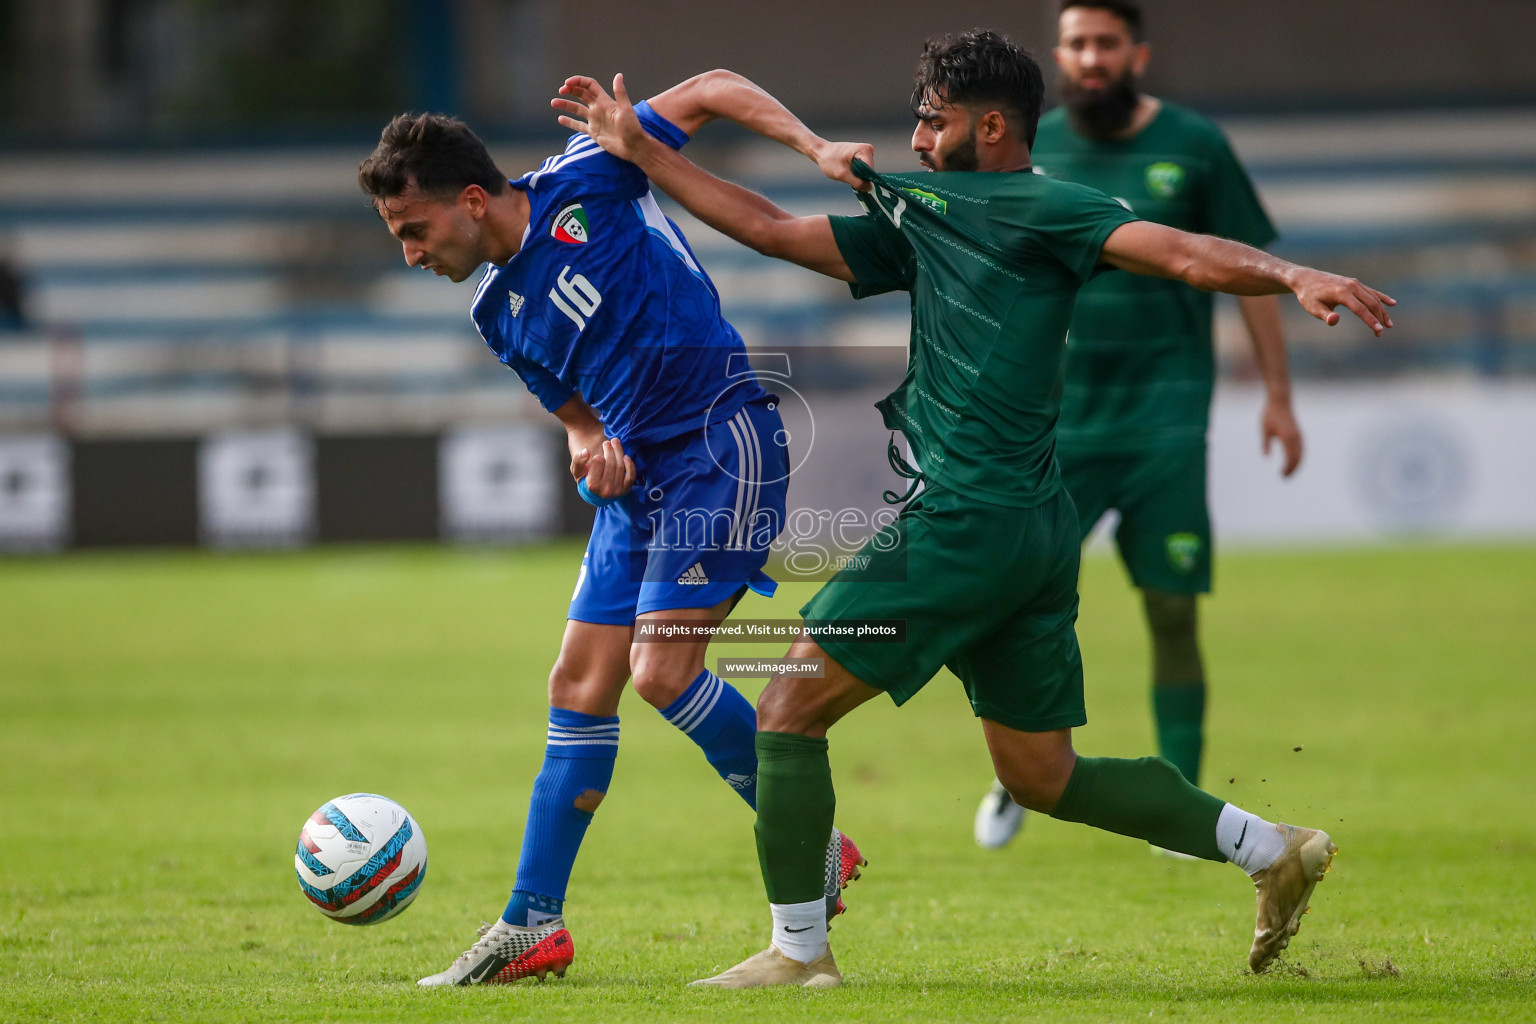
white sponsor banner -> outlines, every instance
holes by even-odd
[[[538,426],[465,427],[450,431],[442,436],[439,461],[441,521],[444,536],[454,540],[477,541],[524,540],[548,536],[558,528],[560,497],[557,488],[568,479],[553,433]]]
[[[1259,419],[1264,397],[1259,389],[1219,387],[1210,432],[1210,495],[1217,543],[1387,540],[1414,537],[1457,538],[1536,537],[1536,384],[1517,382],[1469,382],[1448,380],[1415,384],[1339,385],[1299,384],[1293,402],[1306,442],[1305,460],[1291,480],[1280,479],[1278,450],[1266,460],[1259,455]]]
[[[217,547],[266,547],[299,545],[313,538],[315,515],[314,449],[312,439],[294,428],[229,432],[210,435],[200,443],[198,457],[200,532],[205,543]]]
[[[69,450],[66,441],[51,435],[0,437],[0,550],[53,550],[61,547],[68,541],[71,504],[69,473]]]

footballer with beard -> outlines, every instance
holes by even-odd
[[[1055,453],[1064,350],[1079,291],[1112,267],[1239,295],[1294,293],[1311,315],[1336,325],[1343,305],[1378,336],[1391,326],[1391,298],[1352,279],[1287,263],[1239,242],[1157,225],[1093,188],[1030,173],[1044,79],[1032,58],[1002,35],[980,30],[927,40],[914,80],[912,148],[928,171],[877,172],[869,145],[827,142],[782,110],[773,137],[858,189],[864,216],[795,216],[764,197],[711,175],[648,134],[618,75],[612,97],[590,76],[572,76],[553,103],[565,124],[639,170],[702,222],[749,247],[848,283],[856,299],[898,290],[910,293],[911,329],[906,377],[877,407],[913,457],[909,463],[892,437],[887,458],[911,486],[885,499],[903,510],[801,608],[805,629],[789,649],[790,659],[814,659],[819,676],[786,672],[770,680],[757,704],[757,847],[773,927],[769,948],[698,985],[736,989],[776,985],[822,988],[843,984],[830,947],[823,901],[824,845],[836,807],[827,736],[834,724],[882,693],[902,706],[946,666],[957,676],[981,728],[997,775],[1021,806],[1245,870],[1255,886],[1257,914],[1249,967],[1263,972],[1287,946],[1336,848],[1327,832],[1267,821],[1198,789],[1164,758],[1078,757],[1070,733],[1087,722],[1081,658],[1076,639],[1079,516],[1061,481]],[[849,640],[846,623],[902,621],[903,636],[870,644]],[[728,103],[713,110],[727,121],[745,116]],[[773,99],[761,91],[736,98],[767,106]]]
[[[1207,500],[1206,435],[1215,374],[1212,329],[1213,295],[1176,280],[1116,271],[1103,274],[1080,290],[1068,341],[1057,450],[1064,485],[1075,500],[1083,539],[1110,508],[1119,512],[1115,543],[1143,602],[1152,648],[1152,703],[1160,754],[1198,785],[1207,687],[1197,631],[1197,597],[1211,590],[1212,536]],[[1063,0],[1056,50],[1061,105],[1040,119],[1033,154],[1036,172],[1108,193],[1142,219],[1266,248],[1277,236],[1247,176],[1217,125],[1187,109],[1141,92],[1140,81],[1150,59],[1140,8],[1131,0]],[[1267,396],[1260,423],[1263,451],[1278,442],[1283,452],[1281,475],[1290,476],[1302,461],[1303,441],[1291,405],[1286,353],[1276,295],[1238,297]],[[996,783],[975,815],[975,838],[984,847],[1001,848],[1021,829],[1025,811]]]

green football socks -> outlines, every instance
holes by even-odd
[[[1152,702],[1160,754],[1176,766],[1190,784],[1198,784],[1203,746],[1203,725],[1206,702],[1206,687],[1202,656],[1199,648],[1197,596],[1177,595],[1148,589],[1143,591],[1144,607],[1151,637],[1153,668]]]
[[[835,803],[826,739],[787,733],[758,732],[755,740],[758,762],[756,840],[762,873],[770,904],[798,904],[824,899],[827,842],[833,826]]]
[[[1203,724],[1206,700],[1206,686],[1202,683],[1195,685],[1169,685],[1155,681],[1151,691],[1160,755],[1175,766],[1190,783],[1198,783],[1203,747]]]
[[[1079,757],[1061,798],[1051,814],[1057,819],[1077,822],[1146,841],[1155,846],[1214,861],[1226,862],[1216,843],[1216,824],[1226,803],[1190,784],[1171,763],[1161,758],[1124,759]]]

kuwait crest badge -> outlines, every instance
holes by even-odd
[[[587,216],[580,203],[570,203],[560,209],[553,219],[551,230],[551,235],[559,241],[572,244],[584,244],[590,239]]]

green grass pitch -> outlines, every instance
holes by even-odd
[[[579,958],[564,981],[420,992],[413,980],[443,967],[501,907],[512,879],[527,795],[542,755],[546,678],[580,549],[567,544],[511,551],[360,549],[269,555],[127,554],[0,562],[0,1021],[1017,1020],[1485,1020],[1536,1018],[1536,640],[1536,547],[1444,547],[1226,554],[1203,623],[1212,688],[1206,786],[1266,816],[1328,828],[1343,849],[1281,971],[1258,978],[1244,972],[1252,921],[1251,885],[1229,865],[1167,863],[1136,842],[1035,816],[1008,851],[980,851],[969,838],[973,808],[990,776],[978,729],[951,678],[939,678],[904,710],[877,701],[832,732],[840,821],[873,861],[831,936],[848,985],[837,992],[709,992],[683,986],[764,946],[767,927],[748,813],[686,740],[628,694],[617,775],[575,870],[567,911]],[[310,908],[294,883],[291,854],[301,821],[326,798],[357,789],[390,794],[419,818],[431,847],[430,876],[404,916],[373,928],[338,927]],[[1076,736],[1081,752],[1138,756],[1150,748],[1145,641],[1134,598],[1112,560],[1087,559],[1081,622],[1091,723]],[[799,585],[742,613],[790,617],[806,592]]]

